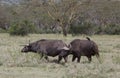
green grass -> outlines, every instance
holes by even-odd
[[[71,61],[71,55],[69,56],[68,63],[64,64],[64,60],[61,61],[61,64],[56,64],[56,63],[52,61],[57,59],[57,57],[49,57],[50,61],[51,62],[48,62],[44,59],[40,60],[40,56],[38,54],[30,53],[25,54],[20,52],[20,50],[24,47],[20,45],[27,44],[29,41],[33,42],[37,40],[45,38],[48,39],[60,39],[66,42],[67,44],[74,39],[78,38],[81,39],[85,39],[86,36],[77,36],[73,37],[70,35],[67,36],[69,37],[63,37],[62,35],[46,34],[31,34],[28,36],[23,37],[15,36],[10,36],[7,34],[0,34],[0,78],[120,78],[120,35],[100,35],[90,36],[91,40],[93,40],[98,44],[102,61],[102,63],[99,63],[96,57],[93,57],[93,59],[91,63],[87,63],[87,61],[88,61],[86,57],[82,57],[80,63],[72,62]]]

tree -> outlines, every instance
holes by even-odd
[[[8,29],[9,26],[8,26],[10,22],[10,15],[8,11],[8,7],[5,5],[0,4],[0,28],[5,29],[5,30]]]
[[[46,12],[53,20],[57,22],[62,29],[63,35],[66,36],[67,36],[67,34],[69,30],[70,26],[73,21],[77,20],[78,17],[79,19],[80,13],[81,11],[82,13],[81,6],[86,6],[90,1],[91,0],[84,1],[84,2],[80,0],[59,0],[61,1],[50,0],[48,3],[43,5],[44,9],[45,7]]]

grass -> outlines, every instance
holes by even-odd
[[[69,56],[68,63],[64,64],[64,61],[62,60],[61,64],[57,64],[52,60],[56,60],[58,58],[56,57],[49,57],[51,62],[46,62],[46,60],[44,59],[40,60],[40,56],[38,54],[30,53],[25,54],[20,52],[20,50],[24,47],[20,45],[27,44],[29,41],[33,42],[37,40],[45,38],[48,39],[60,39],[66,42],[67,44],[74,39],[78,38],[81,39],[85,39],[86,36],[77,36],[73,37],[70,35],[67,36],[69,37],[63,37],[62,35],[46,34],[31,34],[28,36],[23,37],[15,36],[10,36],[7,34],[0,34],[0,78],[120,78],[120,36],[118,35],[99,35],[91,36],[90,38],[96,42],[98,44],[102,61],[102,63],[100,64],[95,56],[93,59],[91,63],[87,63],[87,59],[86,57],[82,57],[80,63],[72,62],[71,61],[71,55]]]

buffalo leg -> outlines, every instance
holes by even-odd
[[[81,58],[81,56],[78,56],[77,62],[79,63]]]
[[[44,58],[48,61],[49,61],[48,54],[47,56],[47,51],[43,51],[44,55]]]
[[[99,53],[97,53],[96,56],[99,62],[102,63],[102,61],[100,57]]]
[[[67,62],[67,57],[64,57],[65,62]]]
[[[49,63],[49,59],[48,56],[45,56],[45,58]]]
[[[39,54],[41,55],[40,60],[42,59],[44,55],[42,54],[44,53]]]
[[[58,58],[58,64],[62,59],[62,57],[60,55]]]
[[[77,57],[73,55],[72,62],[74,62],[76,58]]]
[[[92,57],[91,56],[87,56],[89,63],[92,61]]]

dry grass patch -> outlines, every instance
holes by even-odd
[[[63,60],[62,60],[61,64],[54,63],[56,62],[54,61],[58,58],[56,57],[48,57],[50,58],[50,62],[46,62],[46,60],[44,59],[40,60],[40,55],[32,53],[29,53],[25,54],[20,52],[20,51],[23,46],[19,46],[25,44],[27,44],[29,41],[33,42],[40,39],[60,39],[66,42],[67,44],[74,39],[78,38],[83,39],[85,39],[86,36],[77,36],[73,37],[70,35],[67,36],[69,37],[63,37],[62,35],[46,34],[31,34],[28,36],[23,37],[15,36],[10,36],[7,34],[0,34],[0,78],[41,78],[120,78],[120,46],[119,48],[120,42],[120,36],[118,35],[100,35],[90,36],[91,40],[93,40],[98,44],[102,61],[102,63],[100,64],[95,56],[93,59],[91,63],[86,62],[88,61],[86,57],[81,57],[81,63],[73,62],[71,62],[72,57],[70,54],[68,61],[69,62],[65,64]]]

